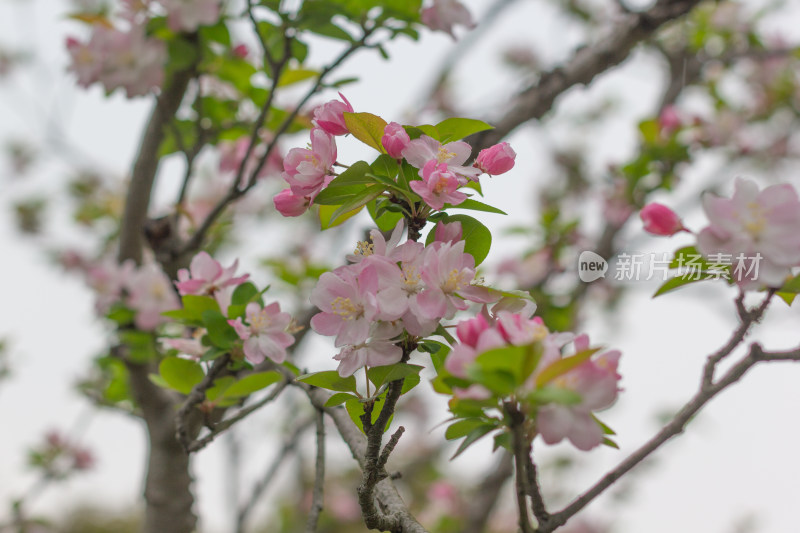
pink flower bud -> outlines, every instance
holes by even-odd
[[[668,137],[682,126],[682,121],[675,107],[670,105],[665,107],[661,113],[658,120],[659,129],[663,135]]]
[[[654,235],[665,236],[670,236],[681,231],[685,230],[681,220],[676,213],[669,208],[659,203],[650,203],[640,210],[640,216],[644,224],[644,230]]]
[[[239,58],[243,59],[247,57],[248,53],[248,49],[246,45],[244,44],[240,44],[236,46],[232,49],[232,51],[233,55]]]
[[[385,127],[383,137],[381,138],[381,142],[389,155],[394,158],[399,159],[403,157],[402,154],[403,149],[407,146],[410,141],[410,137],[402,126],[396,122],[391,122]]]
[[[273,200],[276,210],[286,217],[296,217],[305,213],[309,206],[309,200],[305,197],[295,195],[288,187],[276,195]]]
[[[343,115],[344,112],[354,112],[353,107],[343,95],[339,93],[344,103],[337,100],[332,100],[320,106],[314,111],[313,120],[314,124],[326,132],[335,136],[349,134]]]
[[[460,322],[456,327],[456,332],[459,339],[462,343],[472,347],[476,347],[481,334],[490,327],[484,316],[479,313],[475,318],[464,320]]]
[[[497,175],[502,174],[513,168],[515,161],[516,154],[507,142],[503,142],[481,151],[476,159],[475,166],[485,173],[492,175]]]
[[[434,242],[452,242],[454,243],[462,239],[462,227],[460,222],[443,223],[440,220],[435,227]]]

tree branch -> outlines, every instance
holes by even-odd
[[[509,478],[513,473],[512,455],[501,449],[501,455],[497,463],[489,469],[489,472],[474,490],[468,510],[463,533],[483,533],[486,524],[502,489]]]
[[[321,409],[317,409],[316,418],[316,441],[317,449],[315,465],[315,478],[312,498],[312,502],[306,526],[306,533],[315,533],[320,514],[323,508],[324,485],[325,471],[325,444],[324,411]]]
[[[591,45],[580,48],[566,64],[541,75],[537,83],[516,95],[505,114],[492,122],[496,128],[470,136],[468,140],[475,151],[496,144],[524,122],[542,117],[551,109],[556,98],[575,85],[589,83],[599,74],[623,62],[629,55],[633,47],[656,32],[661,26],[690,12],[702,0],[659,0],[654,6],[645,12],[638,13],[628,12],[622,15],[617,23],[609,31],[606,38]]]

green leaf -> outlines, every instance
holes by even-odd
[[[378,388],[384,384],[404,378],[413,374],[418,375],[423,368],[422,366],[403,363],[397,363],[392,365],[372,367],[368,369],[367,374],[371,382]]]
[[[371,185],[375,183],[375,179],[366,175],[371,171],[371,167],[364,161],[358,161],[352,165],[333,180],[316,196],[314,202],[319,205],[341,205],[348,201],[353,197],[365,189],[367,185]]]
[[[338,221],[340,217],[345,216],[350,219],[351,213],[360,211],[366,204],[380,196],[385,190],[385,186],[381,184],[377,184],[365,188],[360,192],[355,195],[348,201],[336,209],[332,214],[329,222],[332,226],[334,221]]]
[[[294,69],[285,71],[281,76],[278,83],[278,87],[284,87],[310,79],[318,76],[320,72],[310,69]]]
[[[455,453],[450,459],[454,459],[466,450],[470,446],[490,432],[497,428],[491,424],[485,424],[475,428],[468,434]]]
[[[405,377],[401,391],[401,395],[405,394],[417,386],[421,381],[421,377],[417,374],[412,374]]]
[[[442,144],[462,139],[478,132],[493,129],[493,126],[479,120],[464,118],[449,118],[435,125],[440,137],[439,139]]]
[[[361,417],[365,412],[364,407],[364,403],[358,399],[350,399],[345,402],[345,407],[352,420],[362,433],[364,433],[363,423],[362,422]],[[375,423],[380,413],[385,397],[385,393],[376,399],[373,408],[371,419],[372,423]],[[384,428],[384,432],[387,430],[391,423],[393,417],[392,415],[387,422],[386,428]]]
[[[719,274],[715,272],[700,272],[699,274],[695,273],[692,273],[682,276],[673,277],[660,286],[653,296],[654,298],[689,284],[710,279],[719,279]]]
[[[499,209],[479,201],[467,199],[461,203],[456,205],[445,204],[445,209],[459,209],[479,211],[505,215],[507,215],[507,213]]]
[[[784,284],[776,294],[781,298],[789,305],[791,306],[795,298],[800,291],[800,274],[788,280]]]
[[[275,371],[256,373],[247,375],[230,386],[224,393],[225,397],[239,398],[248,396],[253,393],[269,386],[282,380],[282,375]]]
[[[358,398],[348,393],[335,393],[325,402],[324,407],[333,407],[338,406],[342,404],[351,399],[359,400]]]
[[[598,352],[601,348],[593,348],[581,351],[573,355],[556,361],[543,369],[536,378],[536,384],[538,388],[549,383],[558,377],[570,371],[589,359],[594,354]]]
[[[500,447],[502,447],[509,451],[513,453],[512,446],[512,441],[511,436],[508,432],[497,433],[494,437],[494,441],[493,452]]]
[[[155,347],[155,340],[153,335],[149,332],[134,330],[121,330],[118,335],[121,343],[126,345],[129,350],[128,357],[133,361],[139,363],[144,363],[156,358],[157,354]]]
[[[203,321],[203,312],[208,311],[220,311],[219,305],[213,297],[202,295],[183,295],[182,300],[183,308],[162,313],[163,315],[191,325],[200,325]]]
[[[367,210],[378,228],[383,232],[387,232],[392,231],[397,224],[403,217],[403,213],[384,210],[382,213],[378,214],[377,200],[367,203]],[[388,202],[389,201],[383,198],[382,203]]]
[[[228,323],[227,318],[218,311],[214,310],[207,310],[202,313],[203,324],[206,328],[208,332],[208,336],[212,343],[216,346],[223,349],[230,349],[234,344],[240,340],[238,335],[232,326]]]
[[[179,37],[169,41],[168,46],[169,68],[176,70],[183,70],[191,66],[197,60],[198,54],[197,48],[191,43]]]
[[[579,404],[582,400],[581,395],[573,390],[555,386],[546,386],[537,389],[527,396],[528,401],[541,405],[551,403],[555,403],[563,405],[574,405]]]
[[[174,357],[167,357],[160,362],[159,367],[159,373],[164,382],[171,388],[183,394],[188,395],[196,385],[202,381],[205,375],[200,364],[191,360]]]
[[[244,305],[256,301],[260,293],[260,292],[254,284],[250,282],[246,282],[237,286],[233,293],[231,300],[231,305]]]
[[[356,381],[354,376],[340,377],[337,371],[324,371],[305,375],[296,378],[299,381],[317,387],[329,390],[341,392],[350,392],[357,393],[357,388]]]
[[[364,112],[356,113],[343,112],[345,123],[348,130],[352,135],[364,143],[382,153],[386,153],[384,147],[382,146],[381,139],[384,134],[384,130],[387,125],[386,121],[380,117],[373,114]]]
[[[462,227],[462,238],[465,242],[464,252],[473,256],[476,266],[483,262],[489,252],[492,240],[491,233],[486,226],[474,218],[467,215],[460,215],[448,215],[441,221],[445,223],[460,222]],[[426,245],[432,243],[435,237],[435,231],[431,230],[428,234],[426,240]]]
[[[319,213],[321,229],[324,230],[337,226],[356,215],[362,210],[363,206],[362,206],[351,211],[334,217],[335,214],[339,211],[341,206],[319,205]]]
[[[448,427],[445,432],[445,436],[446,440],[455,440],[466,436],[476,428],[486,424],[485,420],[481,418],[468,418],[466,419],[462,419],[455,422]]]
[[[230,34],[224,20],[221,20],[220,22],[212,26],[201,26],[198,30],[199,35],[203,40],[216,42],[226,46],[231,46],[231,41]]]
[[[233,376],[224,376],[216,379],[211,387],[206,392],[206,399],[211,402],[216,402],[223,397],[224,394],[230,386],[234,384],[236,380]],[[231,399],[231,404],[235,403],[236,399]]]

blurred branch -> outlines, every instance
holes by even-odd
[[[596,76],[621,63],[627,58],[635,45],[653,35],[661,26],[690,12],[702,0],[658,0],[656,4],[648,10],[640,13],[627,12],[610,28],[605,39],[578,49],[571,59],[561,66],[542,74],[537,83],[515,95],[508,109],[501,117],[489,121],[495,125],[495,129],[476,134],[468,139],[475,151],[496,144],[524,122],[542,117],[551,109],[556,98],[574,86],[591,82]]]
[[[501,456],[496,464],[490,468],[489,472],[475,489],[467,514],[463,533],[482,533],[502,489],[513,472],[512,455],[501,449]]]
[[[686,426],[705,405],[718,394],[741,379],[748,370],[761,361],[800,361],[800,348],[783,352],[765,352],[758,343],[750,345],[747,355],[735,364],[717,382],[702,381],[698,392],[689,400],[672,420],[668,423],[653,437],[630,455],[616,467],[605,475],[594,485],[562,510],[554,514],[539,527],[539,533],[549,533],[564,524],[570,518],[610,487],[619,479],[665,443],[684,431]],[[747,321],[753,322],[762,316],[767,304],[774,294],[773,290],[758,307],[751,311]],[[722,350],[708,357],[704,370],[704,375],[717,364],[716,355],[728,349],[730,341]],[[740,344],[744,334],[735,344]]]
[[[191,391],[175,416],[175,427],[176,437],[187,453],[193,451],[189,448],[193,445],[189,416],[194,412],[194,408],[205,400],[207,390],[212,387],[215,380],[226,368],[230,360],[230,355],[226,354],[214,360],[210,368],[203,378]]]
[[[237,514],[235,533],[244,533],[245,522],[263,494],[276,475],[278,470],[282,464],[285,464],[289,456],[296,453],[299,440],[303,432],[310,427],[310,420],[305,420],[297,425],[285,441],[262,478],[254,487],[247,502],[240,508]]]
[[[324,411],[321,409],[317,409],[316,418],[316,449],[315,476],[311,507],[308,518],[306,528],[306,533],[315,533],[320,514],[323,508],[324,485],[325,471],[325,444]]]

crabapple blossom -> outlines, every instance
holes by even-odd
[[[476,179],[480,174],[480,170],[473,167],[463,166],[473,150],[470,145],[462,140],[443,144],[429,136],[423,135],[417,139],[411,140],[402,151],[402,155],[414,168],[423,169],[430,160],[447,166],[447,170],[460,176],[459,182],[463,185],[470,179]]]
[[[470,29],[475,27],[471,14],[465,6],[456,0],[434,0],[431,6],[423,9],[421,12],[421,22],[434,31],[444,31],[454,38],[453,30],[453,26],[458,25],[462,25]]]
[[[449,171],[446,164],[432,160],[427,162],[422,170],[422,181],[417,180],[413,181],[409,184],[412,190],[420,196],[426,204],[435,209],[442,209],[445,203],[449,203],[454,206],[461,203],[467,198],[467,195],[456,190],[461,186],[458,178],[453,172]]]
[[[592,416],[592,412],[610,407],[616,400],[619,391],[618,382],[621,377],[617,372],[620,351],[611,350],[584,362],[553,380],[551,385],[576,392],[580,397],[580,402],[567,405],[561,404],[548,404],[539,408],[537,416],[537,429],[546,443],[554,444],[566,438],[579,449],[585,451],[600,445],[605,437],[602,428]],[[575,336],[574,346],[577,353],[589,349],[588,335]]]
[[[197,30],[199,26],[211,25],[215,24],[220,18],[220,0],[159,0],[167,12],[167,19],[170,30],[177,32],[182,31],[191,32]]]
[[[342,93],[339,94],[343,101],[332,100],[316,108],[313,117],[313,122],[315,126],[334,136],[344,135],[349,133],[343,114],[345,112],[354,112],[353,107]]]
[[[219,169],[221,173],[237,173],[247,153],[251,140],[249,136],[244,136],[233,142],[220,142],[219,147]],[[256,178],[261,178],[280,173],[283,159],[278,150],[272,149],[265,163],[257,174]],[[261,158],[266,151],[266,145],[260,144],[252,150],[243,172],[242,179],[246,181],[255,170]]]
[[[149,263],[140,267],[129,279],[126,287],[130,295],[128,301],[129,306],[137,312],[134,322],[137,328],[143,330],[152,330],[168,320],[161,313],[179,308],[179,302],[169,279],[159,266],[153,263]]]
[[[396,256],[402,251],[398,249],[398,244],[402,236],[404,228],[404,221],[400,219],[391,233],[389,241],[386,241],[382,233],[376,229],[371,230],[369,234],[371,242],[363,241],[359,241],[353,254],[347,254],[346,259],[352,263],[357,263],[370,256],[380,256],[398,259]]]
[[[488,303],[497,300],[486,287],[472,285],[475,275],[474,260],[471,255],[464,253],[465,241],[460,241],[454,244],[444,243],[438,247],[426,247],[424,262],[421,276],[427,287],[418,295],[417,300],[423,318],[452,318],[457,310],[465,310],[469,305],[466,300],[482,303]]]
[[[353,345],[344,346],[338,354],[334,356],[334,360],[340,361],[337,369],[340,376],[345,377],[352,375],[355,371],[362,367],[386,366],[400,362],[404,351],[391,339],[398,335],[401,330],[389,324],[377,322],[370,327],[370,339]]]
[[[310,297],[311,303],[322,311],[311,318],[311,327],[321,335],[336,336],[335,345],[339,347],[346,345],[357,345],[366,341],[369,334],[370,326],[378,311],[376,297],[378,286],[378,275],[375,267],[369,266],[358,270],[348,267],[341,267],[335,271],[322,274]]]
[[[191,294],[196,295],[214,295],[223,288],[240,285],[249,278],[249,273],[237,277],[233,276],[238,266],[238,258],[231,266],[224,268],[205,251],[201,251],[192,259],[189,269],[180,269],[177,274],[179,279],[175,284],[181,295]]]
[[[334,136],[319,128],[313,128],[310,133],[311,139],[310,148],[294,148],[290,150],[284,159],[284,171],[282,176],[288,183],[293,193],[298,196],[314,196],[325,186],[326,178],[331,172],[332,166],[336,159],[337,151]]]
[[[89,41],[84,44],[73,38],[67,38],[67,48],[72,60],[68,69],[78,75],[78,84],[84,88],[96,82],[100,82],[108,93],[118,88],[124,88],[128,98],[145,95],[162,84],[164,75],[163,67],[166,61],[166,44],[158,39],[146,37],[143,25],[134,25],[126,32],[104,26],[96,23]]]
[[[102,261],[89,267],[86,272],[87,283],[95,291],[95,308],[98,313],[103,314],[107,313],[112,305],[122,297],[122,292],[127,286],[136,269],[135,263],[131,260],[126,261],[121,264],[112,258],[107,258]]]
[[[481,150],[476,159],[475,166],[483,172],[487,174],[494,175],[502,174],[514,167],[516,154],[507,142],[503,142]]]
[[[282,363],[286,357],[286,348],[294,343],[295,339],[286,330],[291,321],[291,316],[287,313],[281,311],[279,302],[274,302],[262,308],[257,302],[250,302],[245,309],[246,326],[243,322],[241,317],[228,321],[242,340],[244,340],[243,349],[246,359],[253,364],[258,364],[268,358],[277,363]]]
[[[202,344],[201,340],[202,336],[206,334],[206,330],[202,328],[197,328],[191,338],[161,338],[162,345],[168,349],[174,349],[183,354],[187,355],[192,359],[199,360],[208,348]]]
[[[725,198],[705,194],[702,205],[710,223],[698,233],[697,247],[707,258],[714,254],[730,254],[735,261],[744,258],[752,263],[747,272],[734,272],[737,283],[747,289],[768,286],[775,287],[780,286],[791,272],[791,267],[800,265],[800,200],[794,188],[787,184],[772,185],[761,191],[755,182],[738,177],[732,198]]]
[[[653,202],[644,206],[640,212],[640,216],[644,224],[644,229],[651,234],[661,236],[671,236],[685,229],[679,216],[668,207],[658,203]]]
[[[446,242],[455,243],[462,239],[463,230],[460,222],[457,221],[449,223],[445,223],[440,221],[435,225],[434,242]]]
[[[402,153],[405,148],[410,142],[410,137],[403,127],[398,122],[389,122],[384,129],[384,134],[381,139],[381,143],[391,157],[398,159],[403,157]]]

